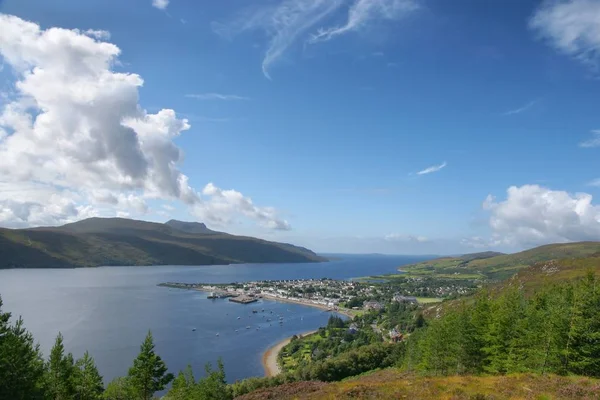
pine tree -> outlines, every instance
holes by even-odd
[[[86,350],[83,357],[76,362],[75,367],[76,365],[74,380],[75,397],[79,400],[94,400],[99,399],[104,389],[102,378],[99,373],[93,359]]]
[[[129,378],[125,377],[118,377],[109,383],[101,397],[104,400],[129,400],[136,399],[137,395],[131,383]]]
[[[60,332],[56,339],[55,344],[51,350],[47,365],[47,388],[49,397],[55,400],[67,400],[72,398],[74,393],[74,381],[75,369],[73,357],[70,353],[65,355],[65,351],[63,341],[63,337]]]
[[[39,346],[34,344],[33,337],[23,326],[23,321],[20,317],[14,325],[10,324],[11,313],[2,312],[2,301],[0,297],[0,399],[22,400],[39,399],[44,397],[43,385],[44,365]]]
[[[139,356],[134,361],[133,366],[129,369],[128,376],[133,387],[136,392],[139,399],[144,400],[151,399],[154,393],[164,389],[174,378],[173,374],[167,372],[167,368],[164,362],[154,351],[155,346],[153,342],[153,337],[150,331],[149,331],[141,347]]]

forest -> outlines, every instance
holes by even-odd
[[[135,399],[146,400],[170,386],[164,399],[230,399],[258,389],[298,381],[337,381],[369,371],[388,367],[425,376],[476,375],[496,376],[517,373],[572,375],[600,377],[600,280],[590,271],[583,279],[545,285],[528,296],[517,284],[505,286],[500,292],[482,288],[475,296],[456,301],[438,315],[423,319],[420,313],[410,309],[383,310],[374,318],[387,318],[405,326],[410,332],[404,340],[396,344],[385,342],[368,334],[358,345],[322,347],[327,354],[299,364],[293,369],[272,378],[252,378],[227,385],[223,364],[219,362],[215,370],[208,364],[202,378],[195,378],[191,367],[174,377],[154,350],[153,338],[150,332],[141,346],[139,355],[132,363],[127,376],[115,379],[105,387],[90,355],[86,354],[77,361],[64,348],[62,337],[58,336],[48,358],[44,359],[31,334],[25,330],[21,318],[11,324],[11,314],[0,309],[0,387],[0,399],[104,399],[108,400]],[[324,332],[346,332],[348,323],[332,317]],[[414,319],[414,324],[407,320],[407,315]]]

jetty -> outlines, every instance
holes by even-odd
[[[243,304],[247,304],[252,303],[258,301],[257,297],[252,297],[244,295],[240,295],[238,296],[229,298],[229,301],[232,302]]]

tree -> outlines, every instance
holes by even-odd
[[[217,363],[217,370],[212,370],[211,364],[209,363],[205,365],[206,376],[198,381],[197,386],[197,399],[216,400],[231,400],[233,397],[230,389],[227,384],[226,379],[223,362],[220,358]]]
[[[118,377],[109,383],[101,398],[105,400],[130,400],[135,399],[137,395],[135,390],[131,383],[129,378],[125,377]]]
[[[155,346],[153,341],[153,337],[150,331],[149,331],[140,349],[140,353],[134,361],[133,366],[129,369],[128,376],[133,387],[139,399],[146,400],[151,399],[154,393],[164,389],[174,378],[173,374],[167,372],[167,368],[164,362],[154,351]]]
[[[74,393],[74,378],[75,370],[73,357],[70,353],[65,355],[65,351],[64,347],[62,334],[59,332],[47,363],[47,385],[48,395],[55,400],[66,400],[72,398]]]
[[[196,385],[191,366],[189,364],[185,371],[180,371],[176,378],[173,381],[171,389],[166,397],[169,400],[184,400],[192,398],[193,393]]]
[[[83,357],[76,362],[75,366],[74,385],[75,397],[79,400],[94,400],[99,399],[104,389],[102,378],[98,371],[93,359],[86,350]]]
[[[2,313],[2,300],[0,297],[0,399],[23,400],[44,398],[43,384],[44,370],[44,364],[39,346],[34,344],[33,336],[23,327],[23,321],[20,317],[14,325],[10,324],[11,313]]]

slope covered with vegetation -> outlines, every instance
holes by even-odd
[[[600,254],[600,242],[578,242],[576,243],[554,244],[541,246],[514,254],[505,254],[490,252],[470,254],[457,257],[445,257],[400,267],[400,270],[407,273],[403,276],[466,279],[504,280],[508,278],[522,269],[541,262],[559,259],[587,257],[596,254]]]
[[[249,237],[231,235],[209,230],[204,226],[174,221],[164,224],[118,218],[93,218],[58,227],[25,229],[0,229],[0,268],[19,268],[82,267],[121,265],[202,265],[242,263],[297,262],[316,262],[325,260],[308,249],[283,243],[277,243]]]

